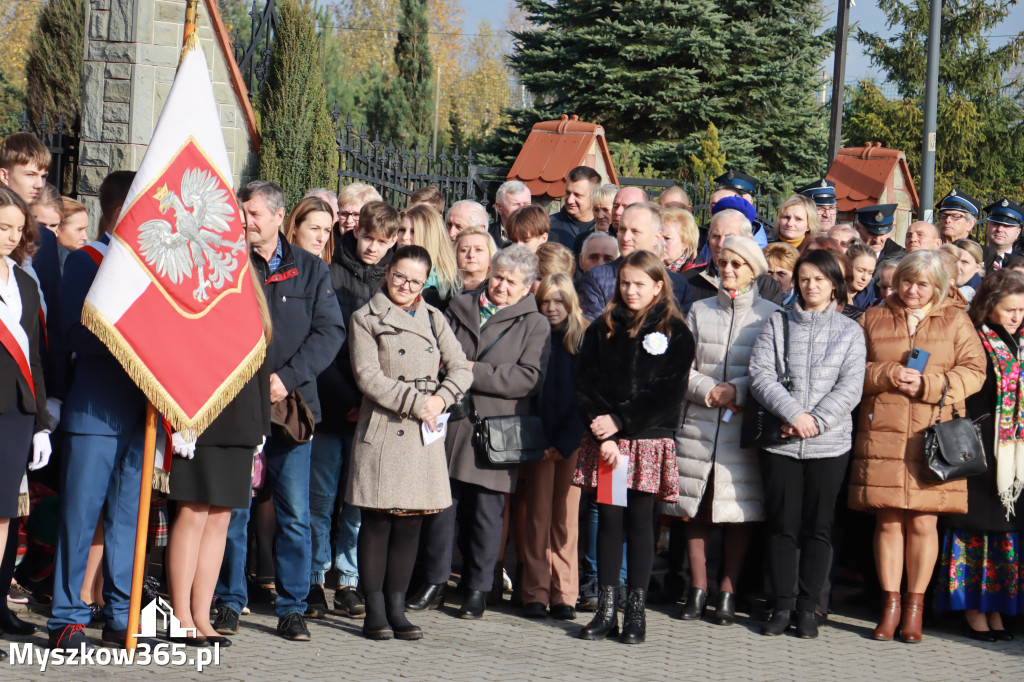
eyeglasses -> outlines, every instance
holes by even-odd
[[[944,212],[940,212],[939,216],[940,218],[949,222],[956,223],[964,221],[967,219],[963,213],[954,211],[948,211]]]
[[[820,214],[837,214],[837,206],[818,206],[816,211]]]
[[[729,260],[721,259],[717,262],[719,269],[724,269],[728,266],[735,270],[739,270],[741,267],[749,265],[745,261],[737,260]]]
[[[395,271],[392,274],[392,280],[397,289],[407,285],[411,292],[419,292],[424,287],[425,283],[424,281],[412,279],[399,272]]]
[[[360,213],[358,212],[339,212],[338,216],[339,222],[343,222],[351,220],[358,220]]]

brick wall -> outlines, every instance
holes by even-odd
[[[91,234],[95,234],[99,213],[97,194],[102,179],[111,171],[138,169],[171,86],[180,52],[185,11],[185,0],[90,0],[87,4],[79,183],[80,200],[89,208]],[[250,138],[242,105],[231,84],[227,59],[211,29],[205,2],[199,5],[198,35],[208,63],[229,158],[236,186],[252,178],[257,162]]]

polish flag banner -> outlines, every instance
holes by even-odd
[[[185,44],[175,79],[85,304],[81,321],[102,341],[174,429],[199,436],[261,366],[266,348],[242,220],[232,186],[232,175],[205,56],[194,34]]]
[[[597,503],[625,507],[627,503],[627,475],[629,456],[620,454],[617,459],[617,463],[613,466],[599,460],[597,476]]]

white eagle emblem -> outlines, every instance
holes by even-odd
[[[229,194],[219,187],[219,180],[214,173],[191,167],[182,174],[180,197],[164,184],[153,196],[159,201],[160,212],[165,214],[172,208],[175,214],[174,224],[162,219],[148,220],[139,227],[140,252],[148,264],[154,268],[159,276],[165,276],[175,285],[196,272],[197,286],[192,293],[196,301],[205,301],[210,297],[209,289],[219,290],[232,280],[238,265],[236,254],[245,250],[245,234],[232,243],[219,235],[230,230],[228,221],[235,213],[228,200]]]

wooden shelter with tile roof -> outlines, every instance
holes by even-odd
[[[840,149],[826,177],[835,183],[835,191],[837,203],[837,222],[855,222],[857,209],[865,206],[894,203],[898,206],[895,217],[894,228],[890,238],[902,245],[907,229],[919,211],[919,200],[904,152],[883,147],[880,142],[869,142],[860,147]]]
[[[533,127],[508,175],[508,180],[520,180],[530,189],[534,203],[541,205],[551,212],[557,211],[562,205],[568,172],[578,166],[584,165],[593,168],[601,175],[602,183],[619,183],[609,152],[603,127],[599,125],[580,121],[576,115],[568,116],[563,114],[559,120],[538,122]]]

